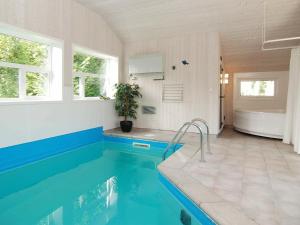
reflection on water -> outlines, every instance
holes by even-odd
[[[45,217],[40,220],[37,224],[38,225],[62,225],[63,223],[63,207],[60,207]]]
[[[107,209],[108,207],[112,207],[116,202],[118,197],[118,195],[116,191],[116,184],[117,182],[116,177],[111,177],[110,179],[106,181],[106,190],[107,190],[106,205]]]
[[[77,197],[74,201],[71,208],[72,212],[71,215],[74,215],[74,219],[73,224],[81,225],[85,225],[92,224],[93,220],[98,217],[104,222],[100,223],[100,220],[98,220],[98,224],[107,224],[112,216],[116,213],[116,205],[118,194],[116,191],[117,180],[116,177],[112,177],[103,183],[98,185],[92,190]],[[40,220],[36,225],[63,225],[63,219],[69,215],[64,215],[64,206],[58,208]],[[103,213],[108,207],[112,213],[109,214]],[[102,218],[101,215],[105,215]],[[68,210],[65,211],[68,212]]]

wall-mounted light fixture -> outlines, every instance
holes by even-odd
[[[189,65],[189,62],[187,60],[183,60],[181,61],[183,65]]]
[[[223,84],[228,84],[229,82],[229,74],[227,73],[223,74],[220,74],[220,83]]]

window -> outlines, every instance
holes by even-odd
[[[62,53],[61,49],[49,44],[37,42],[4,33],[0,33],[0,101],[38,100],[56,99],[59,94],[61,98],[61,91],[57,90],[57,88],[61,87],[61,80],[62,66],[61,68]],[[54,78],[55,75],[60,77],[60,82]],[[51,60],[54,55],[55,59]]]
[[[96,53],[92,53],[81,49],[79,50],[76,49],[73,56],[73,93],[75,99],[99,99],[99,97],[109,98],[113,98],[115,91],[115,85],[118,81],[118,62],[117,58],[112,57],[108,56],[104,56]]]
[[[271,97],[275,96],[275,81],[273,80],[243,80],[241,81],[240,82],[240,94],[241,96],[258,97]]]

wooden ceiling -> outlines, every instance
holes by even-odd
[[[220,33],[222,52],[225,63],[225,69],[229,72],[267,71],[276,70],[287,70],[290,56],[290,50],[262,51],[262,28],[264,17],[264,2],[266,2],[266,39],[287,38],[289,37],[300,36],[300,0],[188,0],[76,0],[103,16],[123,41],[123,43],[143,40],[154,39],[186,34],[199,31],[216,31]]]

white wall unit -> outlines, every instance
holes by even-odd
[[[152,106],[156,107],[156,114],[142,114],[141,109],[138,110],[138,118],[135,122],[136,127],[172,130],[177,130],[181,124],[196,117],[201,117],[208,121],[212,133],[218,133],[219,117],[219,62],[220,52],[219,37],[217,33],[195,33],[191,35],[145,41],[128,43],[125,47],[124,70],[125,75],[124,80],[129,80],[129,67],[128,69],[129,60],[132,56],[150,53],[157,52],[165,56],[165,81],[153,81],[150,77],[138,76],[136,80],[131,81],[140,85],[143,96],[141,101],[143,105]],[[162,102],[162,89],[164,84],[171,84],[182,84],[184,88],[183,102]],[[187,60],[190,64],[185,66],[180,61]],[[173,65],[177,67],[174,71],[172,68]]]
[[[132,57],[129,58],[129,74],[136,75],[143,74],[160,73],[164,73],[163,56],[159,54],[146,54],[144,55],[140,55]]]
[[[64,42],[63,57],[63,101],[54,102],[16,103],[0,103],[0,147],[12,145],[39,139],[62,134],[73,132],[103,125],[105,129],[116,127],[118,119],[114,111],[112,101],[107,102],[93,101],[72,101],[72,44],[88,48],[107,55],[118,57],[120,62],[122,62],[122,43],[106,23],[101,16],[72,0],[32,0],[28,1],[18,0],[9,0],[11,1],[0,0],[0,23],[4,23],[37,33],[43,36],[60,40]]]

